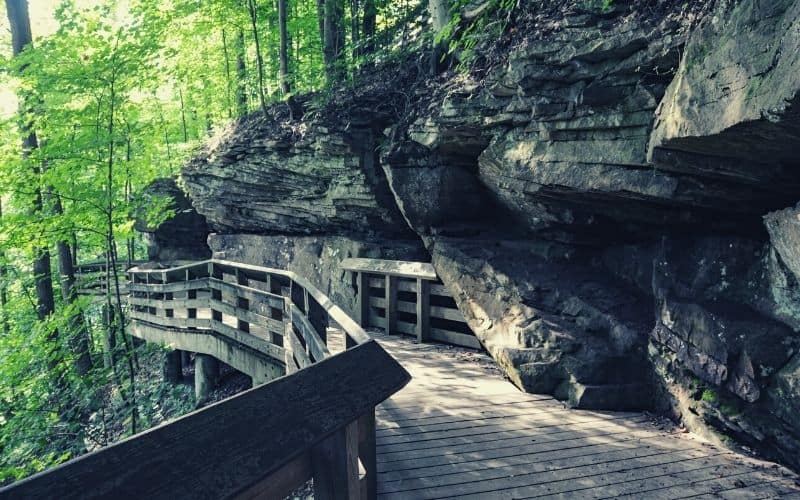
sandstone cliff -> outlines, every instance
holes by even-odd
[[[652,408],[675,415],[697,430],[713,429],[800,468],[800,250],[800,163],[794,151],[800,142],[800,0],[721,0],[698,7],[670,1],[619,2],[609,11],[581,7],[588,2],[569,2],[550,9],[523,9],[510,33],[486,51],[486,60],[469,74],[451,73],[434,81],[424,80],[411,63],[375,77],[393,82],[393,91],[375,81],[336,95],[326,109],[294,123],[279,105],[270,116],[245,119],[184,169],[183,176],[194,205],[218,234],[211,238],[212,248],[228,257],[291,268],[311,277],[346,304],[353,288],[336,264],[350,256],[430,259],[481,341],[513,382],[525,390],[553,394],[580,408]]]

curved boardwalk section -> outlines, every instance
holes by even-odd
[[[415,343],[401,337],[372,334],[412,375],[412,383],[377,408],[377,445],[378,497],[386,499],[425,499],[442,498],[475,499],[570,498],[615,498],[622,497],[656,499],[687,498],[800,498],[796,475],[774,464],[753,459],[660,424],[643,413],[600,412],[568,409],[550,397],[525,394],[503,379],[488,357],[465,349]]]

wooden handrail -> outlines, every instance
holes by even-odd
[[[1,498],[282,498],[313,476],[316,499],[372,499],[376,497],[375,406],[405,385],[411,377],[360,326],[309,281],[289,271],[212,259],[163,269],[129,268],[128,318],[132,321],[134,334],[158,342],[179,342],[223,359],[231,349],[246,356],[279,364],[283,377],[112,446],[84,456],[0,490]],[[327,325],[332,319],[344,330],[346,351],[333,355],[327,345]],[[233,356],[226,360],[243,370],[255,366],[254,383],[266,382],[262,368]],[[253,327],[280,332],[282,340],[252,333]],[[237,327],[225,322],[223,315],[235,317]],[[197,317],[200,308],[211,316]],[[224,280],[226,273],[236,281]],[[213,336],[213,342],[200,341]]]
[[[347,258],[342,261],[341,268],[348,271],[371,273],[392,276],[407,278],[420,279],[431,281],[436,281],[438,277],[432,264],[419,262],[361,258]]]
[[[294,374],[253,389],[113,445],[0,489],[0,499],[51,498],[66,499],[137,498],[155,499],[242,498],[283,498],[295,488],[314,476],[317,498],[374,498],[374,494],[364,494],[370,486],[364,483],[371,472],[360,478],[358,457],[374,456],[374,407],[402,388],[410,379],[409,374],[373,340],[326,359]]]
[[[153,276],[160,276],[184,273],[210,266],[217,266],[223,269],[227,268],[232,271],[239,270],[259,274],[282,276],[286,278],[303,290],[328,314],[329,318],[337,323],[342,329],[350,340],[352,345],[360,344],[371,340],[363,328],[344,311],[330,300],[325,294],[303,277],[291,271],[252,265],[217,259],[206,260],[164,269],[144,269],[136,267],[129,269],[128,273],[132,275]],[[155,284],[153,291],[166,291],[170,290],[165,284]],[[133,280],[129,289],[133,291],[146,289]],[[176,290],[181,290],[179,285],[171,289]]]

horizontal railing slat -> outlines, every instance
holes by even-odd
[[[308,319],[296,305],[290,304],[292,323],[298,327],[309,348],[309,350],[315,361],[318,361],[326,357],[330,356],[330,352],[324,342]]]
[[[417,289],[416,282],[406,281],[402,280],[398,280],[397,285],[398,291],[416,293]],[[371,288],[384,289],[385,285],[385,278],[369,278],[369,284]]]
[[[280,276],[290,280],[307,291],[310,297],[320,305],[334,322],[341,326],[347,336],[357,344],[364,343],[370,340],[364,329],[339,307],[332,303],[329,298],[306,279],[293,272],[284,270],[252,265],[217,259],[207,260],[179,266],[166,270],[162,269],[154,270],[135,268],[128,271],[131,275],[140,277],[153,276],[162,276],[166,273],[172,274],[199,269],[215,266],[232,270],[238,269],[264,275]],[[181,287],[168,287],[179,283],[171,283],[167,285],[159,285],[167,288],[159,290],[153,289],[137,289],[131,288],[132,291],[161,291],[165,292],[180,291]],[[206,284],[197,288],[207,288],[209,284],[206,280]],[[203,278],[190,281],[191,282],[199,281]]]
[[[132,292],[166,293],[171,293],[192,290],[196,290],[209,288],[209,278],[199,278],[189,281],[185,281],[163,284],[153,283],[149,284],[145,283],[136,283],[130,282],[128,285],[128,290]]]
[[[313,364],[312,361],[306,352],[304,347],[299,340],[295,332],[293,330],[284,336],[289,339],[288,340],[291,351],[300,368],[304,368]]]
[[[284,304],[284,299],[282,296],[254,288],[244,286],[226,282],[213,278],[209,278],[209,288],[223,292],[224,291],[236,294],[237,296],[251,300],[268,303],[270,307],[282,309]]]
[[[247,322],[263,326],[271,331],[282,331],[283,327],[282,322],[265,316],[253,311],[240,308],[217,300],[211,299],[208,305],[213,309]]]
[[[474,349],[480,350],[482,347],[476,336],[439,328],[431,327],[430,332],[430,338],[437,341],[457,345]]]
[[[139,320],[158,324],[165,327],[184,329],[190,328],[207,329],[211,329],[211,320],[206,318],[184,318],[160,316],[154,316],[147,313],[132,310],[128,312],[129,319]]]
[[[259,351],[275,359],[283,361],[285,358],[285,349],[274,344],[269,341],[241,331],[236,328],[219,321],[211,320],[211,329],[236,341],[249,347]]]

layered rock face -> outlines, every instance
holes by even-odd
[[[135,225],[135,229],[143,233],[148,249],[148,259],[152,261],[166,262],[181,260],[199,260],[211,258],[211,250],[206,242],[210,231],[205,218],[194,209],[191,201],[173,179],[157,179],[145,188],[144,204],[167,202],[170,210],[174,212],[174,216],[160,224],[153,224],[146,220],[145,209],[139,212]]]
[[[224,131],[208,149],[184,168],[183,178],[199,212],[205,215],[211,227],[217,232],[240,232],[262,234],[334,234],[347,233],[407,237],[409,233],[384,183],[380,182],[383,172],[375,165],[376,141],[371,128],[347,129],[347,123],[340,123],[340,129],[282,122],[261,117],[252,117],[232,129]]]
[[[288,121],[279,107],[271,117],[251,117],[224,131],[206,150],[183,169],[182,176],[198,210],[206,216],[214,233],[208,240],[215,257],[263,266],[292,270],[306,277],[352,315],[355,311],[353,278],[339,268],[339,263],[345,258],[362,257],[404,260],[427,260],[428,256],[419,238],[407,227],[385,180],[385,175],[377,162],[377,138],[382,123],[379,114],[364,112],[362,117],[349,117],[350,121],[323,125]],[[349,126],[355,118],[362,126]]]
[[[211,239],[213,249],[226,258],[290,268],[315,280],[345,306],[352,306],[352,283],[337,269],[341,258],[356,256],[431,260],[480,340],[514,383],[525,390],[553,394],[579,408],[652,408],[675,415],[696,430],[714,429],[800,468],[800,249],[800,163],[793,151],[800,142],[800,52],[800,0],[722,0],[702,6],[667,1],[642,4],[618,0],[610,11],[568,7],[517,31],[542,34],[512,41],[503,59],[482,72],[441,81],[404,116],[364,113],[364,103],[335,122],[292,123],[276,115],[263,123],[245,122],[184,170],[184,178],[195,205],[219,234]]]
[[[424,236],[439,275],[457,294],[457,302],[486,347],[515,383],[529,391],[552,393],[578,407],[610,408],[653,407],[674,413],[698,431],[712,427],[797,466],[800,449],[800,423],[793,414],[797,407],[797,362],[800,345],[796,263],[797,210],[792,208],[766,215],[766,230],[762,216],[797,202],[800,164],[793,151],[800,142],[798,112],[798,2],[722,2],[698,20],[684,11],[651,18],[634,13],[568,15],[543,28],[550,34],[512,50],[506,63],[491,70],[484,81],[450,86],[442,102],[431,104],[383,157],[387,176],[413,228]],[[408,179],[433,179],[442,204],[430,203]]]

